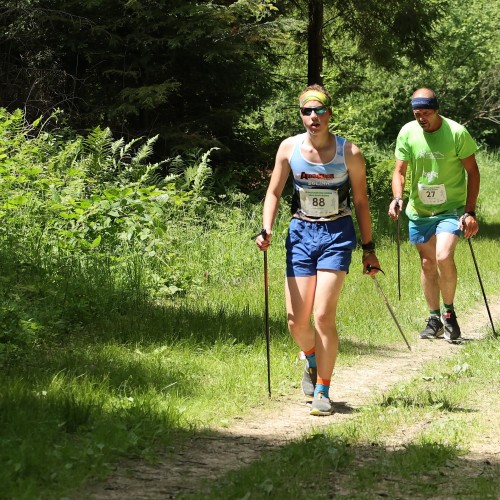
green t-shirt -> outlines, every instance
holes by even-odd
[[[466,173],[461,160],[470,156],[477,151],[477,146],[465,127],[452,120],[442,117],[442,123],[439,129],[430,133],[425,132],[415,119],[403,126],[398,135],[395,152],[396,159],[408,162],[411,180],[410,189],[410,198],[405,212],[411,220],[434,215],[450,211],[454,212],[464,208],[466,199]]]

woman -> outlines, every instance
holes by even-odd
[[[338,349],[338,338],[336,326],[336,308],[345,277],[349,269],[352,252],[356,247],[356,236],[350,208],[350,191],[355,210],[363,247],[363,273],[374,274],[378,272],[379,264],[372,239],[371,222],[366,185],[366,176],[364,159],[358,147],[329,131],[332,100],[327,90],[317,84],[306,88],[299,96],[300,113],[306,132],[286,139],[279,146],[263,209],[263,230],[256,240],[257,246],[264,252],[269,246],[282,192],[291,171],[293,175],[294,189],[292,200],[292,216],[286,242],[286,305],[289,330],[294,340],[305,355],[306,363],[302,385],[305,395],[313,397],[310,415],[330,415],[333,411],[329,390]],[[310,320],[314,315],[314,326]]]

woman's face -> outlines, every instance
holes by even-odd
[[[319,101],[308,101],[300,110],[302,119],[304,126],[309,133],[315,135],[326,129],[328,131],[328,125],[331,115],[331,111]]]

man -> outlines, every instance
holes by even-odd
[[[389,214],[392,219],[397,219],[403,207],[403,193],[408,166],[410,171],[410,190],[406,213],[409,219],[410,243],[415,244],[421,260],[421,285],[430,312],[427,325],[420,333],[420,338],[431,339],[442,335],[449,340],[456,340],[462,335],[454,308],[454,300],[457,283],[457,272],[454,260],[454,252],[461,232],[467,238],[474,236],[479,229],[475,211],[480,182],[480,175],[475,156],[477,146],[465,127],[441,115],[435,93],[431,89],[421,88],[414,92],[411,103],[415,120],[404,125],[398,135],[395,152],[396,162],[392,180],[393,199],[389,207]],[[443,302],[442,315],[440,309],[440,297]]]
[[[256,240],[258,247],[265,252],[269,246],[282,192],[290,173],[293,177],[294,190],[291,206],[291,217],[286,244],[286,304],[289,330],[294,340],[307,358],[302,384],[304,394],[313,398],[310,414],[319,416],[334,413],[330,398],[330,384],[338,349],[338,336],[336,326],[336,310],[342,287],[350,265],[352,252],[356,247],[356,237],[349,200],[350,189],[361,236],[363,252],[362,261],[364,273],[372,275],[378,272],[379,264],[372,239],[371,220],[367,194],[365,164],[362,154],[356,145],[330,132],[329,128],[332,100],[327,90],[317,84],[306,88],[299,96],[298,109],[306,132],[285,139],[279,146],[263,209],[263,230]],[[310,321],[314,314],[314,326]]]

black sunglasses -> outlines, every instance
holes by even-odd
[[[305,116],[309,116],[311,115],[313,111],[317,114],[315,115],[321,115],[326,113],[328,109],[326,106],[322,106],[318,107],[307,107],[301,108],[301,114]]]

